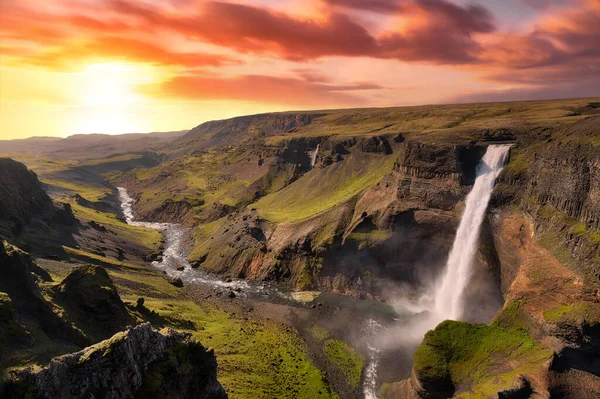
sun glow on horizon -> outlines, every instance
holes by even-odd
[[[135,90],[135,85],[153,81],[155,77],[145,68],[132,64],[108,62],[88,65],[83,72],[76,74],[77,88],[79,100],[79,106],[85,109],[78,121],[74,130],[77,133],[99,133],[114,134],[135,132],[139,131],[140,127],[131,116],[133,109],[148,100]]]

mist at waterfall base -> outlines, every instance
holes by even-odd
[[[390,302],[401,316],[399,322],[389,327],[378,337],[377,344],[380,349],[389,350],[404,348],[412,353],[420,343],[427,331],[433,329],[443,320],[453,320],[480,321],[472,313],[477,311],[477,307],[487,305],[493,309],[499,309],[502,305],[498,290],[487,298],[483,298],[475,303],[466,302],[466,293],[476,281],[471,277],[480,270],[474,270],[479,238],[489,202],[496,180],[502,169],[508,156],[510,145],[489,145],[477,168],[477,176],[472,189],[466,198],[462,217],[445,267],[440,276],[419,288],[402,286],[395,290],[393,298]]]

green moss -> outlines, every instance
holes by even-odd
[[[70,195],[79,194],[90,201],[99,201],[112,194],[112,191],[107,187],[90,184],[79,184],[54,178],[44,178],[40,180],[55,189],[59,190],[63,190],[69,193]]]
[[[580,302],[569,305],[561,305],[551,309],[544,311],[544,316],[546,320],[558,323],[569,322],[575,322],[581,319],[590,322],[596,322],[600,321],[600,307],[589,303]]]
[[[493,365],[493,357],[502,356],[516,362],[525,360],[536,352],[545,351],[545,348],[535,343],[525,331],[515,328],[506,329],[495,325],[475,325],[464,322],[450,321],[444,321],[433,330],[428,332],[415,354],[414,361],[414,368],[420,378],[443,381],[450,378],[455,387],[468,377],[475,384],[486,380],[488,368]]]
[[[571,232],[576,235],[578,236],[582,236],[586,231],[586,225],[582,223],[577,223],[576,225],[572,227]]]
[[[317,326],[313,326],[307,330],[312,337],[319,341],[323,341],[329,337],[329,335],[328,331],[324,329]]]
[[[236,399],[273,397],[280,398],[331,398],[336,396],[331,390],[322,373],[312,365],[304,341],[293,331],[277,323],[242,319],[207,305],[200,305],[189,301],[159,300],[146,298],[145,306],[168,319],[191,320],[197,328],[189,331],[203,345],[214,348],[219,368],[219,380],[231,399]]]
[[[5,320],[11,320],[15,318],[15,314],[10,297],[5,293],[0,291],[0,321]]]
[[[79,205],[72,198],[63,199],[63,202],[67,202],[71,204],[73,212],[76,217],[85,221],[94,221],[102,225],[116,234],[123,239],[129,242],[137,243],[151,251],[157,250],[162,239],[161,233],[153,229],[144,227],[130,225],[122,221],[114,213],[102,212]]]
[[[344,375],[349,386],[356,388],[359,386],[362,374],[362,370],[364,365],[364,357],[357,351],[342,341],[331,339],[326,341],[323,350],[329,362],[333,364]]]
[[[529,329],[526,317],[526,315],[522,309],[525,301],[521,300],[514,300],[505,305],[501,312],[495,317],[492,323],[493,326],[505,328],[509,329],[514,328],[519,330],[528,331]]]
[[[513,174],[520,174],[528,170],[531,166],[531,162],[528,154],[522,150],[518,151],[512,151],[510,157],[509,163],[506,166],[506,170]]]
[[[273,222],[293,222],[308,218],[349,200],[364,190],[380,181],[393,167],[395,157],[365,154],[359,157],[352,155],[343,161],[322,169],[314,169],[283,189],[267,196],[256,202],[254,206],[262,217]]]

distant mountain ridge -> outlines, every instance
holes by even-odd
[[[77,134],[65,138],[45,137],[33,137],[24,139],[8,140],[0,140],[0,153],[6,154],[17,153],[24,153],[41,156],[51,156],[58,159],[91,159],[118,153],[147,151],[158,149],[162,146],[186,134],[188,130],[180,131],[145,133],[132,133],[119,135],[97,134]]]

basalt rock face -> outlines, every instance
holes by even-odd
[[[285,189],[294,192],[294,186],[304,184],[318,190],[320,184],[333,186],[332,175],[343,169],[357,169],[338,179],[350,179],[368,172],[355,166],[368,162],[375,163],[380,159],[389,160],[389,171],[372,180],[367,187],[324,211],[299,221],[280,222],[261,217],[261,206],[234,211],[218,221],[221,225],[206,237],[206,248],[196,254],[203,257],[202,266],[217,273],[258,280],[273,280],[300,289],[317,289],[356,295],[368,294],[379,295],[382,290],[380,283],[387,281],[415,283],[433,278],[444,265],[453,240],[459,216],[460,205],[474,179],[476,166],[485,147],[471,144],[457,145],[434,145],[414,142],[389,136],[295,139],[285,143],[284,153],[304,154],[308,163],[307,152],[319,146],[315,168],[302,174],[297,181],[290,181]],[[476,279],[495,281],[496,260],[483,253],[481,264],[487,265]],[[296,195],[306,195],[306,206],[316,199],[302,190]],[[497,290],[487,286],[478,288],[479,292]],[[331,164],[326,160],[335,156],[341,159]],[[264,153],[264,160],[272,155]],[[286,208],[283,203],[276,208]]]
[[[50,364],[37,372],[27,369],[13,373],[13,383],[7,388],[6,397],[21,397],[26,396],[36,398],[97,397],[109,398],[160,397],[214,399],[225,399],[227,395],[217,380],[217,366],[214,354],[192,339],[190,334],[180,333],[170,329],[156,330],[147,323],[116,334],[109,339],[75,353],[64,355],[53,359]]]
[[[535,224],[535,233],[542,244],[551,249],[557,258],[583,276],[592,296],[600,286],[600,154],[597,147],[585,143],[600,132],[600,116],[583,119],[567,129],[562,138],[555,139],[548,133],[543,144],[524,141],[518,142],[511,152],[511,161],[500,179],[493,201],[494,205],[517,204],[531,216]]]

